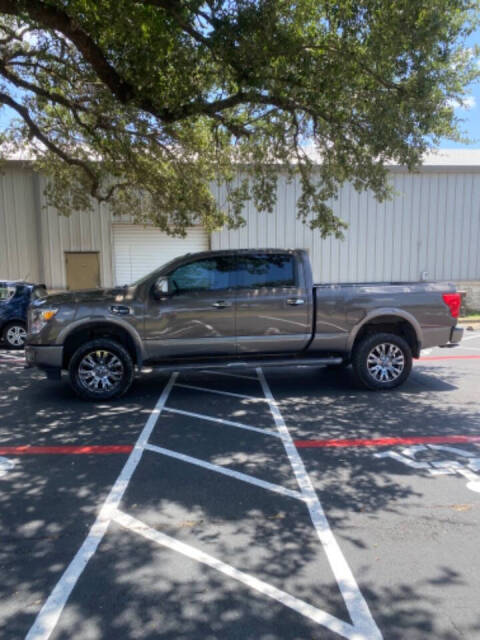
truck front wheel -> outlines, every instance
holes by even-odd
[[[131,356],[125,348],[115,341],[106,338],[89,341],[76,350],[71,359],[68,367],[71,385],[76,394],[84,399],[93,400],[104,400],[119,397],[129,389],[134,377],[134,366]]]
[[[360,386],[372,390],[383,390],[392,389],[401,385],[409,376],[412,365],[412,354],[410,346],[402,337],[395,334],[385,333],[379,333],[364,337],[355,347],[352,357],[352,364],[355,377]]]

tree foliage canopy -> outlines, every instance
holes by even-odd
[[[477,60],[464,44],[476,21],[476,0],[115,0],[0,0],[0,101],[17,115],[2,134],[4,146],[28,144],[38,167],[52,177],[47,196],[62,214],[89,207],[93,197],[110,203],[114,213],[134,213],[138,220],[150,220],[171,233],[182,233],[187,226],[200,222],[210,230],[223,224],[239,225],[244,201],[252,198],[259,211],[273,209],[279,165],[300,180],[297,207],[299,215],[326,234],[340,232],[342,225],[328,205],[344,181],[352,181],[357,190],[371,189],[380,200],[389,194],[384,162],[393,161],[415,168],[426,148],[443,136],[459,136],[454,104],[465,96],[465,86],[478,75]],[[217,201],[210,188],[215,182],[226,186],[224,203]],[[314,170],[312,150],[322,163]]]

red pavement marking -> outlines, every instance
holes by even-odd
[[[448,443],[453,444],[480,442],[480,436],[462,435],[452,435],[450,436],[422,436],[400,437],[389,437],[373,439],[340,439],[318,440],[298,440],[294,442],[297,448],[318,448],[341,447],[370,447],[421,444],[444,444]]]
[[[426,356],[419,358],[420,361],[431,360],[438,360],[461,359],[480,359],[480,355],[447,355],[445,356]]]
[[[23,446],[8,446],[0,447],[0,455],[12,455],[16,456],[23,455],[38,455],[47,454],[51,455],[66,454],[74,455],[89,454],[128,454],[133,450],[133,445],[104,445],[82,446],[71,446],[67,445],[61,446],[33,446],[25,445]]]

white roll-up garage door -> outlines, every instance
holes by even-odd
[[[172,259],[185,253],[208,250],[209,246],[208,233],[201,227],[193,227],[189,229],[185,238],[174,238],[153,227],[145,227],[141,225],[113,224],[113,231],[115,280],[117,285],[129,284],[161,266]]]

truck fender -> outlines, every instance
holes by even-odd
[[[347,348],[350,353],[356,338],[359,332],[363,327],[374,319],[384,316],[392,316],[400,318],[408,322],[414,329],[419,347],[419,351],[422,343],[422,330],[420,325],[414,316],[405,310],[397,308],[386,307],[372,310],[357,324],[352,328],[347,341]]]
[[[135,347],[137,362],[137,366],[141,366],[145,358],[143,346],[141,338],[137,331],[131,325],[120,318],[115,317],[91,316],[73,322],[63,329],[58,335],[56,339],[56,344],[63,345],[70,335],[80,329],[86,329],[95,327],[97,325],[107,326],[109,325],[118,327],[126,331],[132,339]]]

